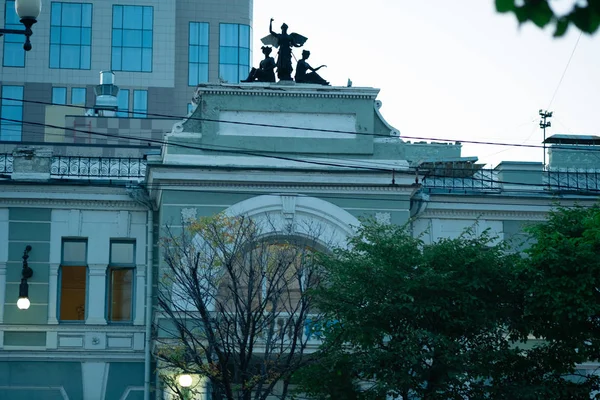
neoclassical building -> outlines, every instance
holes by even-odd
[[[556,200],[565,205],[594,203],[597,199],[599,180],[591,158],[573,157],[574,151],[596,150],[592,137],[565,144],[566,138],[553,138],[549,169],[538,163],[505,162],[493,169],[485,169],[472,157],[462,157],[460,144],[413,143],[403,140],[401,133],[384,120],[377,89],[255,83],[251,84],[207,84],[198,86],[193,102],[195,107],[187,118],[174,124],[160,151],[152,151],[144,158],[61,157],[44,148],[23,148],[0,156],[0,368],[0,399],[143,399],[169,397],[156,378],[152,325],[160,325],[161,314],[155,309],[156,284],[164,266],[157,245],[164,226],[181,227],[186,221],[223,212],[269,220],[276,235],[292,237],[306,235],[306,227],[318,225],[329,246],[342,245],[363,217],[371,217],[383,223],[410,224],[415,235],[422,235],[426,241],[459,235],[465,227],[490,228],[500,239],[519,240],[524,225],[543,219]],[[25,261],[34,274],[26,280],[29,309],[18,309],[17,302],[22,292]],[[586,160],[585,169],[577,169],[579,160]]]

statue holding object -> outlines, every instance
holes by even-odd
[[[298,61],[296,71],[295,79],[297,83],[311,83],[325,85],[329,85],[329,82],[322,78],[317,72],[320,68],[326,67],[326,65],[322,65],[316,68],[311,67],[306,61],[310,55],[310,51],[304,50],[302,53],[302,59]]]
[[[240,82],[252,82],[256,81],[261,82],[275,82],[275,75],[274,71],[276,64],[274,58],[270,56],[272,48],[268,46],[262,46],[261,48],[263,53],[265,57],[260,63],[258,68],[252,68],[247,78]]]
[[[272,26],[273,18],[271,18],[269,27],[270,35],[262,39],[263,44],[268,45],[272,45],[279,49],[276,65],[277,69],[277,76],[279,80],[288,81],[292,81],[292,73],[293,69],[292,64],[292,47],[301,47],[306,42],[307,38],[299,34],[295,33],[287,34],[288,26],[284,23],[281,27],[281,33],[277,33],[273,31]]]

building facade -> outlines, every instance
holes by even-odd
[[[198,83],[225,81],[237,82],[248,73],[251,58],[250,47],[252,31],[253,0],[205,0],[86,1],[45,1],[31,40],[34,49],[26,53],[22,49],[22,35],[6,35],[0,42],[0,83],[2,100],[0,110],[0,142],[63,142],[61,135],[48,136],[46,131],[47,109],[50,104],[73,106],[66,109],[66,115],[83,115],[86,109],[94,109],[96,98],[94,91],[100,71],[113,70],[120,88],[118,95],[118,117],[145,118],[154,114],[182,118],[190,109],[190,99]],[[6,0],[0,10],[0,19],[7,27],[18,28],[20,24],[14,10],[14,0]],[[91,130],[85,123],[67,121],[65,127]],[[104,123],[99,128],[118,128],[120,122]],[[158,129],[148,126],[144,130]]]

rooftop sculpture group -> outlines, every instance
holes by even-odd
[[[275,82],[275,75],[274,70],[277,69],[277,76],[280,81],[293,81],[292,74],[293,70],[292,63],[292,48],[303,46],[308,38],[296,33],[288,33],[288,25],[284,23],[281,27],[281,33],[274,32],[272,28],[273,19],[271,17],[269,28],[270,34],[261,40],[266,46],[262,46],[262,51],[265,57],[260,63],[258,68],[252,68],[247,78],[241,82]],[[326,66],[322,65],[316,68],[311,67],[306,60],[309,58],[310,54],[309,50],[303,50],[301,59],[297,61],[295,79],[296,83],[308,83],[326,85],[330,84],[316,72]],[[278,49],[278,54],[276,62],[270,55],[272,48],[267,46],[270,45]]]

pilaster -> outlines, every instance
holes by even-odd
[[[88,273],[89,279],[88,286],[87,307],[88,309],[86,321],[86,325],[107,325],[105,314],[106,296],[106,278],[107,264],[88,264]]]
[[[135,326],[136,325],[144,325],[145,317],[145,311],[144,307],[146,287],[146,264],[138,264],[136,267],[135,296],[134,311],[135,318],[133,322]]]
[[[6,289],[6,262],[0,262],[0,326],[3,322],[4,310],[5,305]]]
[[[48,324],[58,324],[57,313],[58,279],[58,275],[59,269],[60,264],[56,263],[51,263],[49,269],[49,274],[48,313]]]

